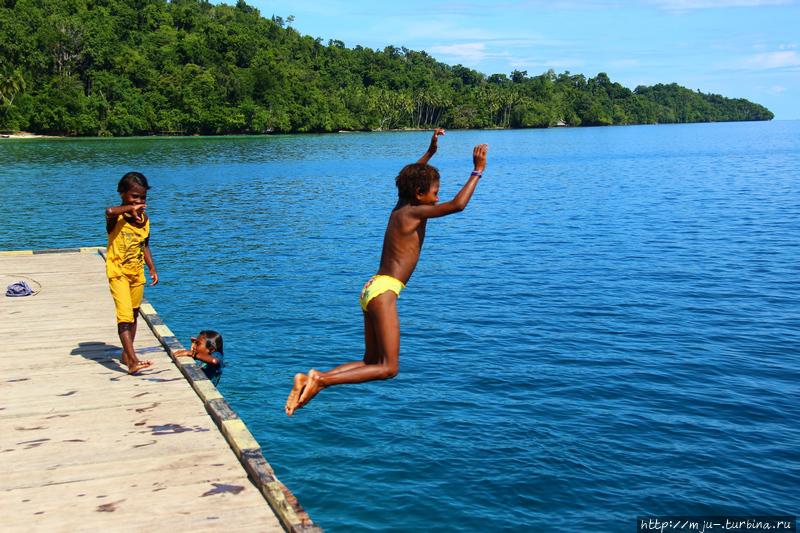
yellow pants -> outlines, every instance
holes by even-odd
[[[134,317],[133,310],[139,308],[143,299],[144,281],[140,275],[133,276],[122,276],[109,278],[109,285],[111,294],[114,300],[116,312],[116,317],[117,323],[134,323]]]

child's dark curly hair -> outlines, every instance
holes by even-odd
[[[142,173],[136,172],[127,172],[118,183],[117,192],[121,193],[125,193],[130,189],[133,184],[140,186],[146,190],[150,189],[147,179]]]
[[[400,172],[396,178],[396,185],[398,189],[398,195],[400,199],[408,201],[413,200],[418,192],[423,194],[429,191],[432,184],[439,181],[440,177],[439,171],[433,166],[421,163],[414,163],[405,166]]]

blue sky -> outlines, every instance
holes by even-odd
[[[428,2],[417,0],[390,2],[355,0],[246,0],[266,17],[294,15],[293,27],[302,34],[344,41],[349,48],[358,45],[381,49],[388,44],[426,51],[441,62],[465,65],[487,74],[526,70],[532,75],[551,69],[594,76],[601,71],[627,87],[674,82],[689,88],[752,100],[768,107],[780,119],[800,119],[800,0],[560,0]]]

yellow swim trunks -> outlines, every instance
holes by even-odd
[[[375,275],[366,282],[361,292],[359,302],[363,311],[367,312],[367,306],[372,299],[388,291],[393,291],[398,297],[405,285],[399,280],[391,276],[383,275]]]

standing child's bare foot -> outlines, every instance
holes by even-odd
[[[287,399],[285,407],[285,411],[288,416],[292,416],[297,407],[299,396],[307,382],[308,378],[305,374],[299,373],[295,375],[294,380],[293,387]]]
[[[295,408],[295,410],[301,408],[309,402],[324,388],[320,380],[322,374],[318,371],[313,369],[308,372],[308,380],[302,392]]]
[[[136,360],[133,364],[128,366],[128,373],[132,375],[137,373],[140,371],[153,365],[153,360]]]
[[[138,359],[134,356],[133,358],[129,357],[125,351],[123,350],[121,354],[121,360],[122,364],[128,367],[139,365],[150,366],[155,362],[151,359],[148,359],[143,361]]]

